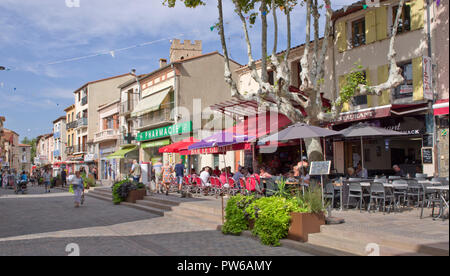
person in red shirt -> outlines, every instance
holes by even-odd
[[[214,175],[218,177],[221,175],[221,172],[218,166],[216,166],[213,172],[213,176]]]

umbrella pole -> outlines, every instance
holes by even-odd
[[[327,138],[323,137],[323,153],[324,161],[326,161],[326,139]]]
[[[364,170],[364,147],[363,142],[363,138],[361,135],[361,158],[362,170]]]

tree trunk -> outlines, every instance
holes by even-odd
[[[316,161],[324,161],[322,147],[320,138],[312,138],[310,139],[304,139],[308,156],[308,160],[309,162]]]

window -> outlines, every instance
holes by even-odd
[[[274,85],[274,71],[268,71],[268,82],[272,85]]]
[[[413,93],[413,72],[412,61],[402,63],[397,65],[402,69],[402,75],[404,79],[404,84],[400,85],[394,89],[394,98],[397,99],[412,97]]]
[[[397,33],[400,33],[410,31],[411,26],[410,7],[411,6],[404,4],[403,9],[399,22],[398,26]],[[394,6],[392,9],[392,28],[393,29],[395,22],[399,6]],[[391,34],[392,32],[392,30],[391,29]]]
[[[352,22],[352,45],[353,47],[357,47],[365,44],[365,18],[363,18]]]

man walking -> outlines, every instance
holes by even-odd
[[[45,170],[43,174],[44,181],[45,193],[50,193],[51,177],[50,173],[48,169],[45,169]]]
[[[178,185],[178,193],[180,193],[182,189],[182,185],[183,181],[185,167],[181,158],[179,162],[179,163],[175,165],[175,169],[176,177]]]
[[[132,175],[133,179],[133,181],[139,183],[139,182],[141,175],[141,168],[137,161],[138,160],[133,160],[133,165],[131,169],[130,174]]]
[[[62,186],[65,187],[67,183],[66,180],[67,176],[66,171],[64,168],[61,173]]]

